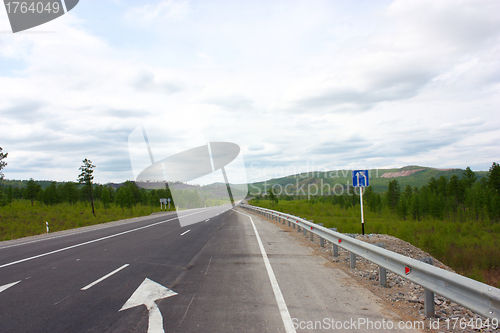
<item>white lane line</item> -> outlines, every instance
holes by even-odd
[[[1,265],[0,264],[0,268],[2,268],[16,264],[35,259],[42,257],[60,252],[78,247],[89,244],[104,240],[122,235],[147,228],[161,224],[177,219],[177,217],[163,221],[162,221],[141,227],[122,232],[115,234],[103,237],[89,241],[77,244],[56,250],[37,255],[19,260]],[[199,211],[201,212],[197,212],[190,214],[184,216],[195,215],[204,211]]]
[[[258,232],[251,216],[238,211],[234,210],[236,212],[243,215],[249,217],[253,227],[257,240],[265,265],[271,284],[278,306],[285,328],[286,333],[295,333],[296,331],[293,325],[292,320],[283,296],[268,257],[261,240],[260,236]]]
[[[181,234],[180,236],[182,236],[188,233],[189,231],[190,233],[190,229],[186,231]]]
[[[15,285],[20,282],[22,281],[20,279],[19,281],[8,284],[1,286],[0,287],[0,292],[2,292],[11,287]]]
[[[97,284],[102,281],[116,273],[125,268],[130,265],[128,264],[126,264],[113,271],[97,280],[82,288],[80,289],[82,290],[86,290]]]
[[[208,222],[210,220],[208,219],[207,219],[203,222]]]

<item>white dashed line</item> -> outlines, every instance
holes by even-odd
[[[118,272],[123,269],[130,265],[128,263],[113,271],[99,279],[86,286],[80,289],[82,290],[86,290],[97,284],[107,278]]]

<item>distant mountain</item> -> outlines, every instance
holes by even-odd
[[[352,170],[333,170],[326,172],[321,172],[317,171],[304,173],[249,184],[249,193],[253,195],[261,194],[265,193],[264,188],[269,188],[274,185],[279,194],[282,189],[283,194],[289,194],[294,195],[307,193],[309,187],[312,195],[318,187],[318,194],[321,194],[321,188],[323,188],[323,194],[339,193],[352,184]],[[407,166],[399,169],[373,169],[369,170],[369,174],[370,184],[373,188],[375,192],[385,192],[390,181],[397,179],[402,190],[408,185],[419,188],[427,184],[432,177],[436,179],[442,176],[449,178],[455,175],[462,179],[464,169],[440,169],[418,166]],[[476,171],[475,174],[478,179],[485,177],[488,171]]]
[[[244,192],[248,191],[251,195],[261,194],[265,193],[264,188],[268,188],[274,185],[278,185],[277,190],[281,189],[292,195],[306,193],[309,185],[313,192],[318,187],[318,194],[321,194],[321,187],[323,187],[323,193],[327,194],[335,191],[339,192],[343,189],[352,184],[352,170],[331,170],[333,171],[323,172],[316,171],[272,179],[262,182],[246,184],[231,184],[232,188]],[[370,184],[373,188],[375,192],[385,192],[390,181],[396,179],[399,183],[402,190],[408,185],[415,187],[421,187],[427,184],[431,177],[437,179],[442,176],[449,178],[455,175],[462,179],[463,170],[455,168],[447,169],[440,169],[418,166],[408,166],[398,169],[369,169]],[[227,193],[226,187],[224,183],[215,183],[203,186],[197,185],[192,185],[179,182],[169,183],[169,187],[173,189],[195,189],[200,192],[220,192],[220,194]],[[4,179],[0,184],[0,186],[26,187],[27,180],[12,180]],[[165,188],[165,183],[161,182],[150,182],[137,184],[146,189],[156,189]],[[44,180],[35,181],[44,188],[48,187],[52,181]],[[488,171],[475,171],[476,177],[479,179],[487,175]],[[123,183],[108,183],[108,185],[116,189],[123,185]],[[57,182],[58,185],[65,182]]]

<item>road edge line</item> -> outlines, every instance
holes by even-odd
[[[257,229],[255,225],[251,216],[241,212],[234,210],[236,212],[243,215],[247,216],[250,220],[252,224],[257,240],[264,262],[271,284],[278,306],[283,323],[285,327],[285,331],[288,333],[295,333],[296,331],[293,325],[293,323],[285,301],[273,270],[266,252]]]

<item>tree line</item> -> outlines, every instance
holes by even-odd
[[[383,200],[378,199],[376,194],[369,190],[365,191],[367,203],[372,211],[380,210],[384,205],[404,219],[420,220],[426,217],[432,217],[440,219],[446,218],[463,221],[472,219],[477,220],[489,220],[497,223],[500,219],[500,165],[494,162],[490,168],[487,176],[478,180],[474,172],[468,166],[463,172],[462,179],[455,175],[449,178],[442,175],[439,179],[431,178],[428,183],[420,188],[407,185],[404,190],[401,189],[397,180],[393,180],[389,184]]]
[[[105,210],[113,203],[123,208],[131,208],[137,204],[157,206],[160,198],[170,198],[173,206],[172,195],[167,183],[165,189],[153,190],[147,191],[138,187],[135,182],[127,181],[116,190],[112,187],[107,185],[93,184],[93,174],[95,166],[89,159],[85,158],[82,162],[82,166],[78,169],[82,172],[78,177],[78,183],[74,182],[66,182],[58,185],[55,181],[44,189],[31,178],[27,183],[25,187],[7,186],[0,185],[0,206],[10,205],[15,199],[25,199],[30,201],[32,207],[37,202],[50,206],[62,203],[74,204],[77,202],[90,202],[92,207],[92,212],[95,217],[94,200],[101,201]],[[9,153],[2,153],[3,149],[0,147],[0,180],[3,180],[4,175],[1,171],[7,164],[5,160]]]
[[[123,208],[131,208],[137,204],[159,206],[159,198],[172,198],[170,191],[167,185],[165,189],[151,190],[147,190],[140,188],[133,181],[127,181],[123,185],[116,189],[108,185],[92,184],[92,187],[87,186],[83,186],[75,182],[66,182],[58,185],[56,182],[52,182],[49,186],[44,189],[31,178],[24,187],[4,186],[0,187],[0,206],[10,205],[14,199],[25,199],[30,201],[32,206],[37,202],[49,206],[51,206],[62,203],[74,204],[78,202],[91,202],[91,189],[92,191],[92,200],[101,202],[105,210],[113,203]]]
[[[403,190],[396,179],[389,182],[387,191],[383,193],[376,193],[371,186],[363,190],[363,200],[366,208],[373,212],[380,212],[385,209],[390,210],[404,220],[410,219],[419,221],[427,217],[442,219],[446,218],[459,221],[476,220],[496,222],[500,221],[500,165],[494,162],[486,176],[478,180],[474,172],[468,167],[464,170],[461,178],[455,175],[449,178],[445,176],[436,179],[432,177],[427,184],[419,188],[407,185]],[[309,202],[328,202],[346,209],[360,204],[359,189],[352,189],[341,195],[310,196]],[[285,201],[307,199],[307,196],[277,196],[272,189],[268,189],[266,199],[278,203],[278,198]],[[264,196],[255,196],[256,201],[263,200]]]

